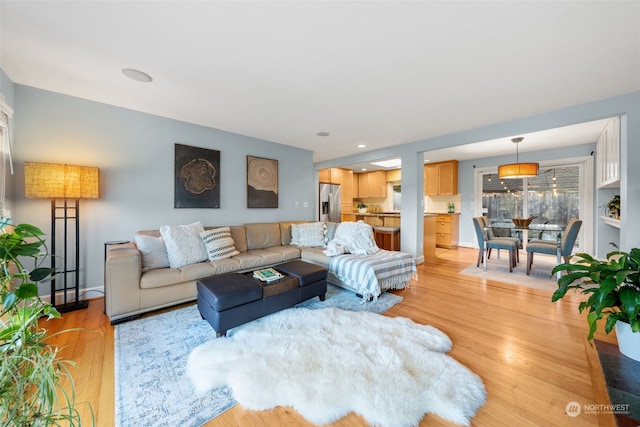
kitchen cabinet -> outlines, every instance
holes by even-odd
[[[338,184],[342,184],[342,174],[343,169],[339,168],[326,168],[324,169],[320,169],[318,173],[319,173],[319,183]]]
[[[342,175],[341,178],[341,212],[344,214],[349,214],[353,212],[353,171],[344,169],[340,169]]]
[[[387,193],[386,172],[384,171],[375,171],[358,174],[358,198],[386,198]]]
[[[386,181],[389,182],[396,182],[401,181],[401,169],[394,169],[396,170],[391,170],[386,172]]]
[[[424,215],[423,234],[423,255],[425,260],[436,257],[436,215]]]
[[[459,238],[459,214],[438,214],[436,218],[435,231],[436,229],[436,246],[444,248],[455,248],[458,246]]]
[[[353,182],[352,180],[353,186],[353,197],[354,199],[358,199],[359,197],[359,175],[358,173],[354,173],[352,174]]]
[[[425,195],[431,196],[436,195],[454,195],[458,193],[458,160],[451,160],[449,161],[425,164],[424,169],[424,189]]]
[[[600,188],[614,188],[620,186],[620,117],[612,117],[605,127],[597,142],[597,186]]]

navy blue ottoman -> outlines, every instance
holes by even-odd
[[[253,272],[241,273],[232,273],[205,278],[197,282],[197,305],[203,319],[206,319],[215,331],[217,337],[224,336],[229,329],[283,309],[291,307],[298,303],[317,296],[324,302],[327,286],[326,280],[327,272],[326,268],[302,261],[292,261],[272,267],[285,275],[282,279],[269,283],[265,283],[253,278]]]

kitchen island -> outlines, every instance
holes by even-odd
[[[436,257],[436,222],[437,214],[431,213],[424,213],[423,236],[423,255],[425,260]],[[400,212],[371,212],[369,213],[359,213],[355,214],[356,221],[361,220],[373,226],[396,227],[400,227]]]

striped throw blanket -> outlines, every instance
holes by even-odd
[[[404,289],[411,279],[417,279],[417,270],[414,258],[407,253],[379,249],[377,253],[370,255],[362,255],[344,254],[331,257],[329,265],[329,271],[346,284],[354,289],[358,290],[358,294],[362,295],[364,300],[375,299],[384,291],[391,289]]]

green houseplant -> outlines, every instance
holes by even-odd
[[[614,195],[614,196],[606,205],[606,209],[610,215],[616,219],[620,217],[620,195]]]
[[[51,279],[54,273],[53,269],[40,266],[48,253],[42,231],[32,225],[24,224],[12,226],[10,219],[0,218],[0,420],[1,426],[21,426],[80,425],[80,415],[74,407],[74,386],[67,367],[73,363],[58,358],[59,348],[46,343],[47,331],[39,327],[39,319],[61,317],[57,310],[39,297],[37,282]],[[28,271],[23,264],[23,259],[34,261],[34,268]],[[70,392],[62,386],[62,380],[68,378]]]
[[[564,297],[569,289],[576,289],[589,298],[580,303],[578,308],[581,313],[586,309],[589,328],[588,340],[593,340],[598,321],[605,319],[604,331],[609,334],[615,327],[621,352],[633,358],[640,357],[640,248],[633,248],[630,252],[616,251],[607,254],[607,259],[603,261],[598,260],[588,254],[580,253],[571,258],[572,263],[565,263],[558,265],[552,270],[552,274],[559,272],[568,273],[558,278],[558,289],[553,293],[552,301],[557,301]],[[638,355],[632,349],[633,355],[629,354],[631,343],[622,342],[621,338],[628,337],[637,340],[638,346]]]
[[[365,203],[361,202],[357,204],[357,208],[358,208],[360,213],[366,213],[366,211],[367,205]]]

